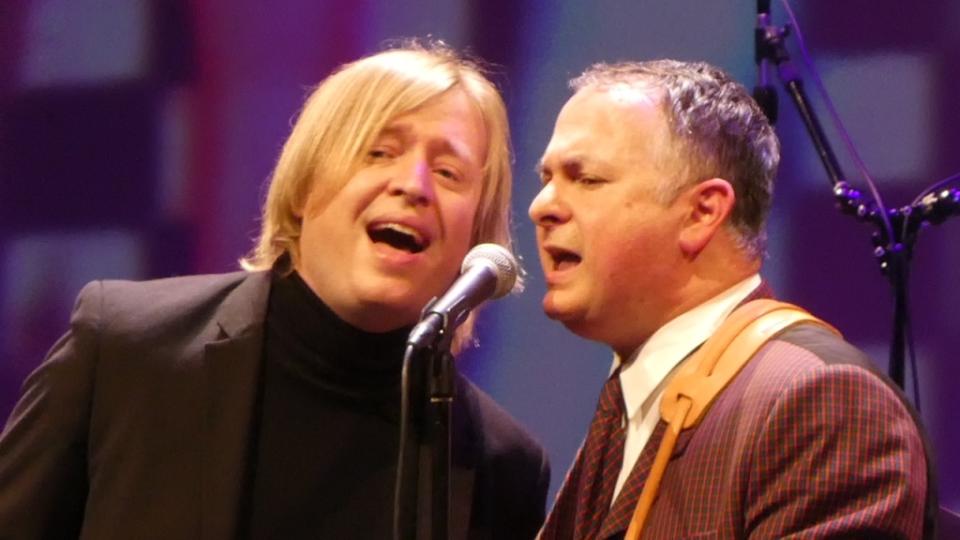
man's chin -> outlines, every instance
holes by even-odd
[[[569,327],[570,324],[574,324],[577,320],[581,319],[580,310],[575,309],[558,301],[549,294],[544,299],[542,305],[543,310],[546,316],[551,319],[559,322]]]
[[[396,305],[380,301],[367,303],[362,310],[363,317],[353,324],[365,331],[373,333],[384,333],[415,325],[419,319],[419,310],[413,311],[406,305]]]
[[[358,296],[358,303],[365,320],[364,330],[372,332],[382,332],[391,331],[406,326],[412,326],[419,320],[421,311],[429,299],[420,294],[405,294],[397,287],[392,290],[388,288],[373,288],[363,291]]]
[[[595,320],[593,325],[583,307],[579,306],[569,305],[552,301],[549,295],[544,299],[543,306],[544,313],[547,317],[562,324],[572,333],[585,339],[596,341],[600,341]]]

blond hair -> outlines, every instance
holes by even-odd
[[[252,271],[270,269],[287,254],[293,267],[298,262],[302,212],[308,195],[315,189],[323,189],[323,198],[328,201],[344,186],[361,165],[364,156],[374,140],[392,119],[412,111],[454,89],[462,90],[477,107],[484,121],[488,141],[480,199],[472,233],[472,243],[495,242],[512,250],[509,219],[512,176],[508,120],[504,103],[495,86],[486,78],[478,64],[460,56],[442,43],[408,43],[403,46],[378,53],[341,66],[317,86],[308,97],[282,150],[271,178],[261,220],[261,231],[252,252],[240,261],[242,268]],[[458,336],[461,342],[469,337],[472,327],[472,316]]]

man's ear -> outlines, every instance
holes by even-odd
[[[681,250],[688,256],[696,256],[707,246],[727,220],[732,212],[735,202],[735,192],[733,186],[726,180],[719,178],[713,178],[703,181],[688,189],[681,197],[687,202],[686,207],[687,214],[679,238]]]

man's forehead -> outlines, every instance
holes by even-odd
[[[562,169],[573,172],[571,165],[602,172],[612,167],[630,167],[658,161],[670,138],[666,114],[662,106],[663,90],[653,85],[630,83],[585,86],[571,97],[559,115],[553,134],[538,164],[540,172]]]
[[[611,85],[603,87],[594,87],[594,91],[605,93],[609,99],[615,103],[628,106],[633,105],[639,105],[655,107],[659,106],[663,96],[663,90],[649,82],[639,81],[631,83],[615,83]]]
[[[651,87],[641,87],[626,84],[599,88],[588,87],[577,92],[564,106],[557,119],[552,140],[549,146],[566,146],[582,139],[593,139],[597,136],[613,136],[618,135],[622,138],[631,139],[650,135],[651,131],[658,132],[666,126],[666,117],[661,106],[661,90]]]
[[[610,106],[619,107],[659,107],[665,96],[665,90],[652,81],[637,80],[629,82],[615,82],[599,84],[592,84],[579,88],[567,103],[572,104],[589,100],[605,102]]]
[[[582,123],[588,121],[592,123],[609,123],[613,125],[620,125],[632,118],[646,117],[648,120],[654,117],[665,118],[663,108],[663,90],[654,86],[634,84],[618,83],[611,85],[585,87],[578,91],[566,102],[557,119],[557,128],[566,123]]]
[[[446,93],[434,98],[418,108],[399,115],[387,121],[376,137],[375,141],[394,137],[410,143],[421,140],[440,153],[447,153],[481,165],[489,142],[490,134],[485,126],[481,112],[464,92],[458,91],[454,93]]]

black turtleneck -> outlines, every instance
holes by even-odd
[[[249,530],[250,538],[388,538],[391,534],[392,505],[398,437],[399,385],[404,344],[409,328],[382,334],[367,333],[344,322],[321,301],[295,272],[285,277],[274,276],[267,311],[258,436],[254,446]]]

